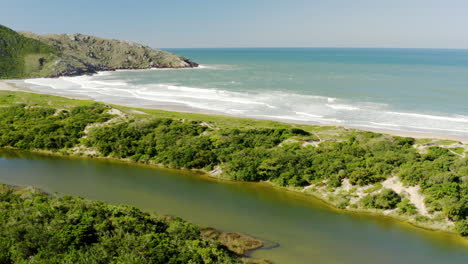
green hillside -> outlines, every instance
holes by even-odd
[[[50,63],[56,60],[58,52],[57,49],[40,41],[23,36],[12,30],[4,26],[0,25],[0,78],[17,78],[39,76],[43,74],[42,72],[48,67]]]

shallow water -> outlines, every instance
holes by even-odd
[[[122,203],[163,214],[176,215],[196,224],[210,226],[226,231],[242,232],[262,239],[279,243],[279,247],[268,250],[258,250],[253,252],[252,256],[270,259],[278,263],[324,263],[357,264],[370,263],[388,264],[393,263],[432,264],[466,264],[468,259],[468,245],[456,236],[437,232],[424,231],[383,217],[368,216],[343,213],[328,208],[324,204],[309,197],[275,189],[261,184],[222,182],[191,173],[176,170],[158,169],[110,161],[54,157],[20,152],[0,151],[0,182],[23,186],[33,185],[51,193],[78,195],[88,198],[106,201],[116,204]]]
[[[160,107],[176,109],[189,107],[205,111],[258,118],[286,120],[382,129],[468,136],[468,50],[389,49],[272,48],[268,49],[184,49],[170,50],[201,63],[202,67],[194,69],[129,71],[106,72],[93,76],[65,77],[54,79],[33,79],[20,82],[38,91],[62,95],[87,96],[100,101],[148,107]]]

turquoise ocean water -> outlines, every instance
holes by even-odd
[[[468,136],[468,50],[392,49],[297,48],[244,48],[240,49],[181,49],[167,50],[186,56],[202,65],[196,69],[182,69],[103,72],[94,76],[64,77],[57,79],[31,79],[24,82],[32,88],[50,93],[68,95],[84,95],[100,101],[147,107],[155,107],[179,109],[195,108],[204,111],[259,118],[351,126],[359,127]]]

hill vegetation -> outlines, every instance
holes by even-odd
[[[33,76],[40,76],[56,60],[59,53],[57,49],[38,40],[25,37],[10,29],[4,26],[0,25],[0,78],[21,78]]]
[[[153,49],[147,46],[127,41],[113,40],[79,34],[68,35],[61,34],[38,35],[31,32],[16,32],[0,24],[0,78],[20,78],[45,77],[70,76],[95,73],[101,71],[120,69],[172,68],[198,67],[197,64],[184,57],[164,51]]]

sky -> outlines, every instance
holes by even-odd
[[[201,48],[224,47],[355,47],[468,49],[468,0],[176,0],[130,1],[83,0],[77,1],[55,0],[0,0],[0,23],[16,30],[26,30],[38,33],[81,33],[109,38],[130,40],[158,48]]]

